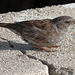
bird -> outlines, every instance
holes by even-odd
[[[59,16],[53,19],[48,19],[34,20],[29,20],[20,22],[8,23],[0,23],[0,27],[9,28],[7,29],[14,30],[14,34],[16,30],[16,34],[20,35],[25,41],[29,43],[30,46],[35,47],[41,50],[44,50],[46,52],[53,52],[55,51],[45,48],[46,47],[50,48],[54,47],[52,48],[56,47],[55,48],[59,47],[57,44],[58,42],[62,40],[66,33],[70,25],[71,26],[73,24],[75,24],[75,21],[72,17],[68,16]]]

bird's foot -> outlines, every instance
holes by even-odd
[[[32,46],[38,48],[41,50],[44,50],[46,52],[55,52],[55,51],[47,49],[43,47],[41,47],[34,45],[36,46]]]
[[[57,48],[60,46],[46,46],[49,48],[54,48],[52,47]]]

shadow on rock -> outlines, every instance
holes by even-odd
[[[7,49],[14,50],[18,50],[23,51],[30,50],[34,50],[35,48],[30,46],[27,44],[18,43],[11,41],[12,42],[9,41],[7,42],[0,42],[0,50],[9,50]]]

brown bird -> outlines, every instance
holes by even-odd
[[[37,48],[44,50],[47,52],[54,52],[51,50],[49,50],[44,47],[46,47],[53,48],[51,47],[56,47],[57,49],[58,45],[57,47],[57,43],[63,39],[63,37],[67,31],[69,26],[75,23],[74,19],[72,17],[66,16],[61,16],[53,19],[49,19],[37,20],[32,20],[19,22],[11,23],[0,23],[0,27],[3,27],[14,30],[15,31],[18,33],[19,33],[19,34],[23,39],[27,40],[27,41],[29,44],[30,45]]]

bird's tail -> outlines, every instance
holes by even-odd
[[[2,27],[10,29],[17,31],[18,28],[17,27],[14,23],[0,23],[0,27]]]
[[[0,23],[0,27],[6,27],[8,25],[5,23]]]
[[[14,30],[18,32],[22,32],[22,30],[24,27],[16,22],[17,23],[0,23],[0,27],[2,27]]]
[[[9,28],[10,28],[10,24],[12,23],[0,23],[0,27]]]

